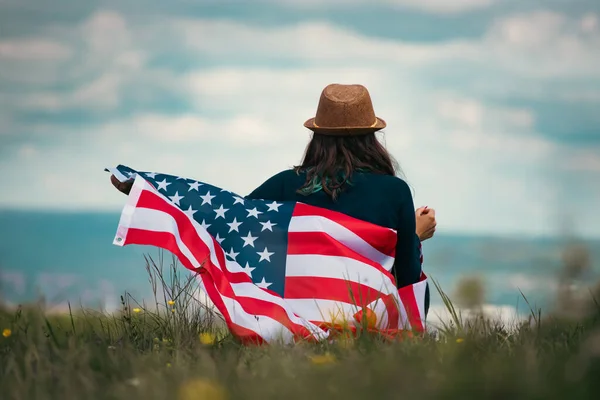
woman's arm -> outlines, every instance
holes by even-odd
[[[434,210],[424,213],[422,208],[414,212],[414,204],[409,187],[406,184],[402,194],[405,200],[403,203],[399,212],[399,220],[397,232],[398,237],[397,242],[395,263],[391,271],[396,280],[396,284],[398,288],[414,284],[420,281],[422,271],[421,246],[420,233],[425,238],[430,238],[435,230],[435,214]],[[425,295],[425,317],[428,313],[430,302],[430,293],[429,286],[427,283]],[[430,229],[421,229],[424,227],[430,227]],[[431,230],[431,236],[428,234]]]
[[[435,217],[435,210],[427,207],[422,207],[417,209],[415,214],[416,216],[416,232],[421,242],[431,238],[434,235],[437,224]]]
[[[396,256],[393,271],[396,280],[397,286],[401,287],[413,284],[420,280],[421,272],[420,247],[420,240],[417,232],[416,217],[412,195],[408,186],[404,184],[400,194],[403,199],[398,218]]]

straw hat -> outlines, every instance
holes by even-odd
[[[327,135],[340,136],[359,135],[366,134],[377,131],[386,127],[386,123],[383,119],[376,117],[370,95],[366,87],[359,85],[330,84],[322,91],[315,117],[308,120],[304,123],[304,126],[316,133]]]

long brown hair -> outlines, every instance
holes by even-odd
[[[335,200],[344,189],[346,184],[350,184],[353,173],[358,171],[395,176],[399,168],[397,163],[380,142],[374,132],[365,135],[349,136],[331,136],[315,133],[307,146],[301,165],[293,167],[297,173],[306,172],[306,180],[304,184],[297,192],[304,195],[308,195],[322,189]]]

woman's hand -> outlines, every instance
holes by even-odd
[[[116,188],[123,193],[127,195],[129,195],[131,189],[133,184],[133,182],[121,182],[113,175],[111,175],[111,182],[115,188]]]
[[[434,235],[437,223],[435,217],[435,210],[427,207],[422,207],[416,210],[416,232],[421,242],[430,238]]]

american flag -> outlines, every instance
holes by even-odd
[[[422,273],[421,282],[397,290],[394,278],[389,272],[393,264],[397,237],[394,230],[356,219],[343,214],[297,202],[282,202],[248,199],[207,183],[162,173],[140,172],[119,164],[116,168],[106,168],[121,182],[132,181],[133,185],[122,213],[113,243],[119,246],[134,244],[155,246],[172,252],[186,268],[197,274],[201,288],[223,316],[231,333],[245,343],[293,342],[299,340],[320,341],[331,337],[342,328],[355,331],[363,327],[388,335],[408,330],[420,331],[424,330],[426,277]]]

